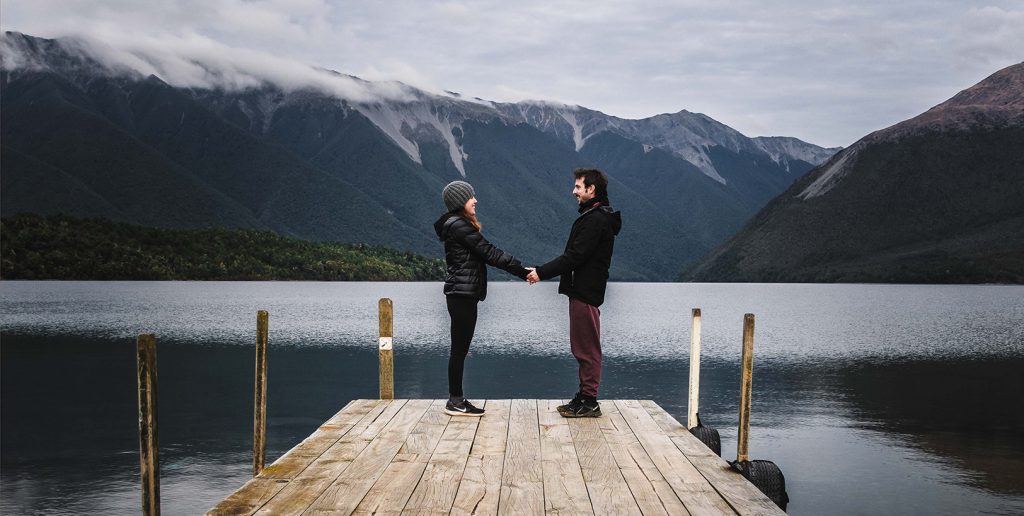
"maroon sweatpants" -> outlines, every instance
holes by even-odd
[[[600,338],[600,310],[596,307],[574,298],[569,298],[569,329],[571,350],[579,365],[579,391],[582,395],[596,398],[601,377],[602,357]]]

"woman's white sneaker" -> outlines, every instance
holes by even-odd
[[[480,417],[484,415],[485,410],[474,406],[467,400],[464,398],[458,401],[449,400],[446,404],[444,412],[449,415],[454,416],[459,416]]]

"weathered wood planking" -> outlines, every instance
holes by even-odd
[[[703,445],[655,402],[634,400],[602,401],[603,417],[591,419],[562,419],[555,409],[563,400],[493,400],[479,403],[488,411],[483,418],[451,417],[443,413],[444,400],[355,400],[244,486],[211,509],[208,514],[573,514],[783,514],[770,500]]]
[[[449,423],[450,417],[443,412],[445,400],[435,400],[408,437],[393,461],[389,464],[380,478],[356,507],[355,514],[397,514],[406,506],[413,491],[420,482],[429,460]]]
[[[422,418],[432,400],[408,400],[380,432],[377,438],[372,440],[305,513],[322,514],[332,513],[349,514],[353,512],[364,497],[395,457],[416,424]]]
[[[498,514],[519,515],[538,515],[544,513],[543,479],[542,474],[540,441],[537,408],[537,400],[518,400],[512,400],[509,421],[509,425],[498,510]]]
[[[640,403],[679,449],[683,452],[694,466],[738,513],[745,515],[772,515],[785,514],[772,501],[739,473],[733,470],[726,461],[716,455],[687,430],[661,407],[652,401],[646,400]]]
[[[511,405],[511,400],[489,400],[485,406],[487,417],[481,418],[452,509],[453,514],[497,515],[501,488],[501,482],[504,463]]]
[[[684,515],[688,514],[681,501],[666,481],[622,416],[614,402],[602,402],[603,417],[598,419],[613,456],[642,512],[646,515],[657,514]]]
[[[564,514],[594,514],[592,506],[576,451],[567,419],[557,414],[556,407],[566,402],[558,400],[540,400],[538,405],[545,508],[545,513]]]
[[[599,418],[578,418],[566,420],[569,427],[583,477],[595,514],[638,515],[642,513],[620,469],[617,465],[611,447],[604,437]],[[659,505],[653,512],[663,514],[664,510]]]
[[[646,410],[636,400],[620,400],[614,402],[639,441],[658,469],[691,514],[734,514],[731,506],[721,498],[709,483],[665,434]]]

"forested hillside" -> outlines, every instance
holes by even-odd
[[[377,246],[313,242],[283,237],[269,231],[215,229],[193,230],[171,230],[116,223],[100,219],[79,219],[60,215],[54,216],[20,215],[0,219],[0,275],[3,279],[118,280],[216,280],[417,281],[440,280],[445,272],[442,260]]]

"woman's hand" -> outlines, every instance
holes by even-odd
[[[539,275],[537,273],[535,267],[527,267],[525,268],[531,272],[526,276],[526,281],[531,285],[540,281]]]

